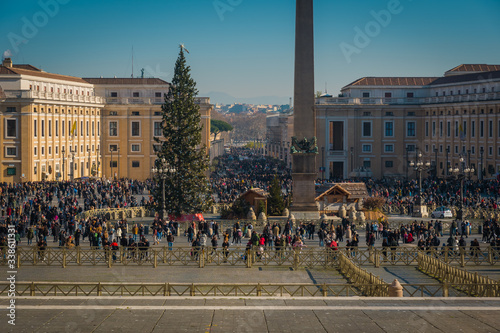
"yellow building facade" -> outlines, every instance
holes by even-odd
[[[144,180],[152,176],[151,171],[155,159],[154,138],[161,138],[161,109],[164,94],[168,91],[169,83],[157,78],[81,78],[48,73],[29,65],[15,65],[7,57],[0,67],[0,141],[1,145],[0,182],[46,181],[69,180],[84,177],[124,178]],[[209,98],[196,98],[196,102],[200,107],[202,130],[202,142],[208,154],[210,147],[210,115],[212,108]]]
[[[0,182],[12,183],[26,181],[41,181],[66,180],[94,175],[98,176],[97,167],[99,157],[101,110],[104,105],[103,99],[95,95],[93,86],[80,78],[48,73],[29,65],[13,65],[11,60],[7,57],[0,67],[0,121],[2,125],[0,135],[1,147]]]

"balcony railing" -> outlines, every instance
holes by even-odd
[[[23,90],[5,90],[4,93],[6,98],[29,99],[42,99],[73,102],[92,103],[103,104],[104,102],[103,98],[96,96],[91,96],[79,95],[60,93],[47,92],[43,91]]]
[[[356,98],[346,97],[320,98],[316,99],[316,105],[381,105],[404,104],[408,105],[415,104],[429,104],[450,103],[495,100],[500,100],[500,92],[491,92],[489,93],[483,93],[460,95],[411,98],[388,98],[384,97],[380,98]]]

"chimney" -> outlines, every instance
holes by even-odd
[[[12,66],[12,59],[10,58],[5,58],[3,61],[2,65],[5,67],[11,68]]]

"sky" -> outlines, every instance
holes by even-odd
[[[28,63],[50,72],[81,77],[131,77],[133,62],[134,76],[140,76],[143,67],[146,77],[159,77],[170,82],[181,42],[190,51],[187,60],[201,95],[220,96],[224,94],[244,100],[269,96],[279,105],[293,96],[295,12],[295,0],[164,0],[160,1],[104,0],[36,0],[2,1],[0,16],[0,52],[13,58],[13,63]],[[363,76],[441,76],[445,71],[463,63],[500,64],[500,0],[353,0],[349,1],[315,0],[314,4],[315,16],[315,89],[337,95],[342,87]]]

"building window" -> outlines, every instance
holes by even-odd
[[[384,151],[387,152],[394,152],[394,145],[390,144],[386,144],[385,146],[384,144]]]
[[[89,121],[86,121],[86,135],[88,138],[89,134]]]
[[[7,107],[6,110],[7,113],[11,113],[16,112],[16,107]]]
[[[84,120],[80,121],[80,136],[83,136],[84,135],[83,126],[83,121]]]
[[[372,126],[371,122],[364,122],[362,123],[363,129],[362,128],[363,137],[371,137],[372,135],[371,124]]]
[[[408,147],[407,148],[408,152],[412,152],[415,151],[415,147],[416,149],[415,145],[411,144],[410,144],[406,146]]]
[[[163,135],[162,134],[161,122],[154,122],[154,135],[155,137],[159,137]]]
[[[109,114],[111,116],[116,116],[117,115],[117,111],[110,111]]]
[[[17,155],[17,148],[15,147],[6,147],[5,150],[5,156],[8,157],[16,157]]]
[[[414,98],[414,93],[412,92],[407,92],[406,97],[409,98]]]
[[[436,123],[434,120],[432,123],[432,136],[434,137],[436,134]]]
[[[115,97],[119,97],[118,96],[117,92],[111,92],[110,95],[110,97],[117,98]]]
[[[48,120],[48,136],[51,137],[52,137],[52,120]]]
[[[37,147],[34,147],[34,156],[37,156]]]
[[[156,111],[154,112],[154,116],[162,116],[162,112]]]
[[[455,121],[455,137],[458,137],[459,135],[459,128],[458,121]]]
[[[410,137],[415,137],[416,135],[416,123],[414,122],[407,122],[407,136]]]
[[[140,162],[138,161],[132,161],[132,168],[139,168],[140,166]]]
[[[115,144],[111,145],[109,145],[109,149],[110,153],[111,151],[116,152],[118,148],[119,147]]]
[[[133,92],[133,97],[139,97],[139,92]]]
[[[482,119],[480,122],[480,137],[483,138],[484,136],[484,122]]]
[[[365,152],[370,152],[372,151],[372,147],[371,144],[363,144],[362,147],[362,151]]]
[[[387,98],[392,98],[392,93],[390,92],[385,92],[384,97]]]
[[[385,135],[386,137],[390,137],[394,136],[394,127],[393,129],[394,123],[392,122],[385,122]]]
[[[155,97],[157,98],[161,98],[162,97],[162,93],[160,92],[155,92]]]
[[[16,175],[16,168],[14,167],[10,167],[6,170],[7,172],[7,174],[8,176],[12,176]]]
[[[138,144],[132,144],[131,147],[131,151],[134,152],[140,152],[140,145]]]
[[[34,130],[34,137],[37,137],[38,132],[37,121],[35,118],[34,123],[34,128],[33,126]]]
[[[96,136],[95,135],[95,123],[96,122],[92,121],[92,137]]]
[[[109,123],[109,136],[117,136],[117,122],[114,121]]]
[[[439,126],[440,137],[444,136],[443,135],[443,123],[444,122],[440,121]]]
[[[59,122],[57,119],[55,122],[55,136],[58,137],[59,135]]]
[[[491,145],[488,150],[489,151],[489,155],[492,156],[493,154],[493,148]]]
[[[140,114],[140,112],[136,111],[132,111],[131,115],[134,116],[139,116]]]
[[[458,145],[455,145],[455,154],[458,154],[459,152]]]
[[[64,138],[65,134],[65,122],[66,121],[62,120],[61,125],[61,134]]]
[[[155,152],[155,153],[160,151],[161,149],[161,145],[159,144],[153,144],[153,152]]]
[[[363,98],[369,98],[370,97],[370,93],[368,92],[363,92],[362,95]]]
[[[48,148],[48,155],[51,155],[52,153],[52,148],[50,145]]]
[[[5,137],[8,138],[16,138],[17,136],[17,120],[15,119],[6,119],[5,122]]]
[[[393,166],[393,161],[385,161],[385,167],[388,168],[392,168]]]
[[[98,121],[97,124],[97,136],[100,136],[100,121]]]
[[[471,136],[472,138],[475,137],[475,121],[471,121]]]
[[[475,146],[471,146],[471,154],[474,155],[475,155]]]
[[[117,168],[117,161],[115,160],[111,161],[110,162],[110,167],[113,168]]]
[[[364,168],[369,169],[371,168],[371,162],[370,160],[367,160],[363,161],[363,166]]]
[[[488,123],[488,136],[489,138],[493,138],[493,122],[491,119]]]
[[[425,136],[428,137],[429,135],[429,122],[425,122]]]
[[[363,116],[371,116],[371,112],[363,112]]]
[[[140,136],[140,122],[132,122],[131,125],[131,135],[134,136]]]
[[[465,119],[463,122],[463,136],[466,136],[467,134],[467,122]]]

